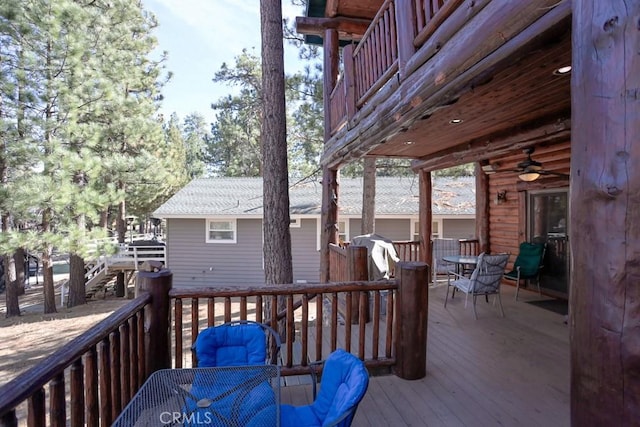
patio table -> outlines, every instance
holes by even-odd
[[[136,426],[273,426],[279,425],[280,397],[280,371],[277,365],[256,365],[250,366],[198,368],[182,369],[167,369],[156,371],[150,376],[116,420],[113,426],[131,427]]]
[[[460,274],[459,273],[460,267],[464,265],[476,265],[478,261],[478,256],[460,255],[449,255],[442,257],[443,261],[449,262],[455,264],[456,268],[456,273]]]

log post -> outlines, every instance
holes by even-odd
[[[161,269],[157,271],[139,271],[137,281],[138,290],[141,292],[145,291],[150,293],[151,297],[151,303],[149,307],[145,308],[145,341],[146,345],[145,354],[147,355],[146,366],[146,374],[147,376],[159,369],[167,369],[171,367],[170,319],[170,303],[169,292],[172,286],[172,272],[167,269]]]
[[[480,247],[480,252],[490,253],[489,230],[489,178],[483,171],[480,162],[475,162],[476,192],[476,216],[475,223],[476,235],[479,241]]]
[[[323,170],[322,186],[323,192],[322,196],[321,219],[321,226],[320,271],[320,283],[328,283],[331,276],[330,269],[338,266],[330,266],[329,243],[337,244],[338,240],[338,171],[335,169],[330,169],[326,166]]]
[[[396,362],[394,373],[399,377],[405,379],[419,379],[426,376],[427,325],[428,309],[428,284],[429,268],[426,263],[418,262],[399,262],[397,266],[399,281],[399,286],[396,303],[397,313],[394,326],[396,339],[396,346],[395,350]]]
[[[408,61],[414,54],[416,50],[414,45],[414,41],[417,32],[416,27],[415,4],[414,0],[396,0],[395,4],[398,51],[398,67],[401,82],[406,76],[406,66]]]
[[[570,241],[572,258],[569,319],[571,343],[571,426],[638,425],[640,418],[640,289],[637,282],[640,275],[640,216],[640,138],[640,1],[573,0],[571,85],[572,131],[569,230],[574,230]]]
[[[362,246],[354,246],[350,245],[347,249],[348,281],[365,281],[369,280],[368,275],[368,252],[366,247]],[[357,291],[352,293],[351,306],[351,324],[359,324],[359,312],[361,293]],[[364,313],[367,323],[370,319],[368,307],[368,292],[364,292],[366,300],[366,313]]]
[[[419,213],[420,241],[421,261],[431,265],[433,258],[433,251],[431,238],[432,234],[432,190],[431,173],[424,170],[419,170]]]

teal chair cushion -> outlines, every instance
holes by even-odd
[[[542,256],[544,249],[544,244],[540,244],[524,242],[520,244],[519,253],[514,264],[514,269],[505,275],[515,279],[517,276],[517,267],[520,267],[520,278],[528,278],[535,277],[538,273],[539,268],[542,262]]]

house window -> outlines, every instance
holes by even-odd
[[[441,238],[441,234],[440,223],[439,221],[433,221],[432,224],[432,238]]]
[[[412,221],[413,226],[412,229],[412,241],[420,241],[420,232],[419,221]],[[436,220],[432,222],[432,239],[439,238],[441,237],[440,221]]]
[[[234,219],[225,220],[217,219],[216,220],[207,220],[207,243],[236,243],[236,220]]]
[[[349,241],[349,230],[348,221],[338,221],[338,241],[341,242],[345,242]]]
[[[299,218],[290,218],[290,228],[301,228],[301,219]]]

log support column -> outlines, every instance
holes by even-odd
[[[571,426],[638,425],[640,418],[640,257],[640,106],[640,1],[573,0],[572,68],[571,86],[572,130],[569,228],[572,232],[570,243],[572,256],[570,299],[571,379]]]
[[[396,273],[399,278],[399,286],[396,303],[397,313],[394,328],[396,339],[395,357],[397,362],[394,368],[394,372],[398,377],[411,380],[426,377],[427,329],[428,307],[428,283],[429,269],[427,264],[420,262],[401,262],[397,264]]]
[[[331,169],[326,166],[323,170],[322,188],[323,192],[322,196],[321,223],[320,274],[320,283],[329,283],[331,265],[329,261],[329,243],[337,244],[338,240],[338,173],[336,169]]]
[[[476,216],[475,220],[476,236],[479,241],[480,247],[480,252],[490,253],[489,230],[489,206],[490,202],[489,185],[489,178],[483,171],[480,163],[476,162],[475,166],[476,188]]]
[[[432,233],[432,190],[431,173],[423,170],[418,171],[419,177],[419,224],[421,260],[429,265],[431,265],[433,258],[433,247],[431,239]]]
[[[139,271],[137,285],[140,292],[148,291],[151,295],[151,303],[149,308],[145,308],[145,337],[146,347],[145,354],[147,355],[146,372],[149,375],[158,370],[171,368],[170,316],[170,303],[169,292],[172,287],[172,272],[166,268],[155,272]]]

